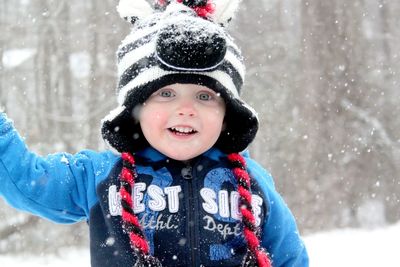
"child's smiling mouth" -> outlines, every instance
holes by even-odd
[[[193,135],[194,134],[198,132],[193,128],[191,127],[175,126],[177,127],[171,127],[167,129],[172,133],[176,135],[183,136]]]

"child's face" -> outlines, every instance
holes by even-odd
[[[212,147],[217,140],[222,130],[225,113],[225,104],[223,99],[216,93],[207,87],[193,84],[173,84],[160,89],[150,96],[140,109],[139,118],[141,128],[145,137],[151,146],[168,157],[173,159],[182,161],[191,159],[203,153]]]

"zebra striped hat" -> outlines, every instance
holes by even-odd
[[[134,25],[132,30],[122,42],[117,51],[118,61],[118,100],[119,106],[102,120],[102,134],[104,139],[108,144],[119,152],[135,152],[144,148],[149,145],[143,136],[139,123],[133,114],[135,109],[138,105],[143,104],[152,93],[165,86],[177,83],[203,85],[219,93],[226,103],[225,128],[221,134],[215,146],[227,153],[243,151],[254,138],[258,129],[258,120],[255,111],[240,98],[240,92],[244,81],[245,69],[240,51],[224,27],[231,19],[239,1],[215,0],[215,4],[210,1],[158,0],[153,8],[144,0],[121,0],[117,9],[122,17]]]

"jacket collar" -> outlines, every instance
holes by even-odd
[[[155,162],[163,161],[168,159],[169,158],[152,147],[148,147],[136,153],[136,155],[146,160],[146,161]],[[217,161],[222,157],[225,157],[225,154],[220,151],[220,150],[216,148],[212,148],[200,155]]]

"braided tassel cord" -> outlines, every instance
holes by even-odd
[[[133,208],[132,192],[137,174],[133,155],[129,153],[122,153],[123,165],[120,175],[120,192],[122,211],[122,222],[124,231],[128,234],[132,249],[137,253],[138,259],[134,266],[137,267],[160,267],[162,266],[158,259],[149,254],[149,246],[141,226],[137,217],[134,213]]]
[[[245,267],[273,267],[267,253],[260,246],[260,241],[256,234],[257,228],[252,209],[252,196],[250,190],[251,183],[250,182],[250,177],[246,169],[246,163],[243,157],[237,153],[228,154],[228,159],[232,166],[232,171],[238,183],[238,192],[240,196],[239,207],[242,216],[242,220],[244,228],[244,235],[248,245],[248,252],[243,261],[242,266]]]

